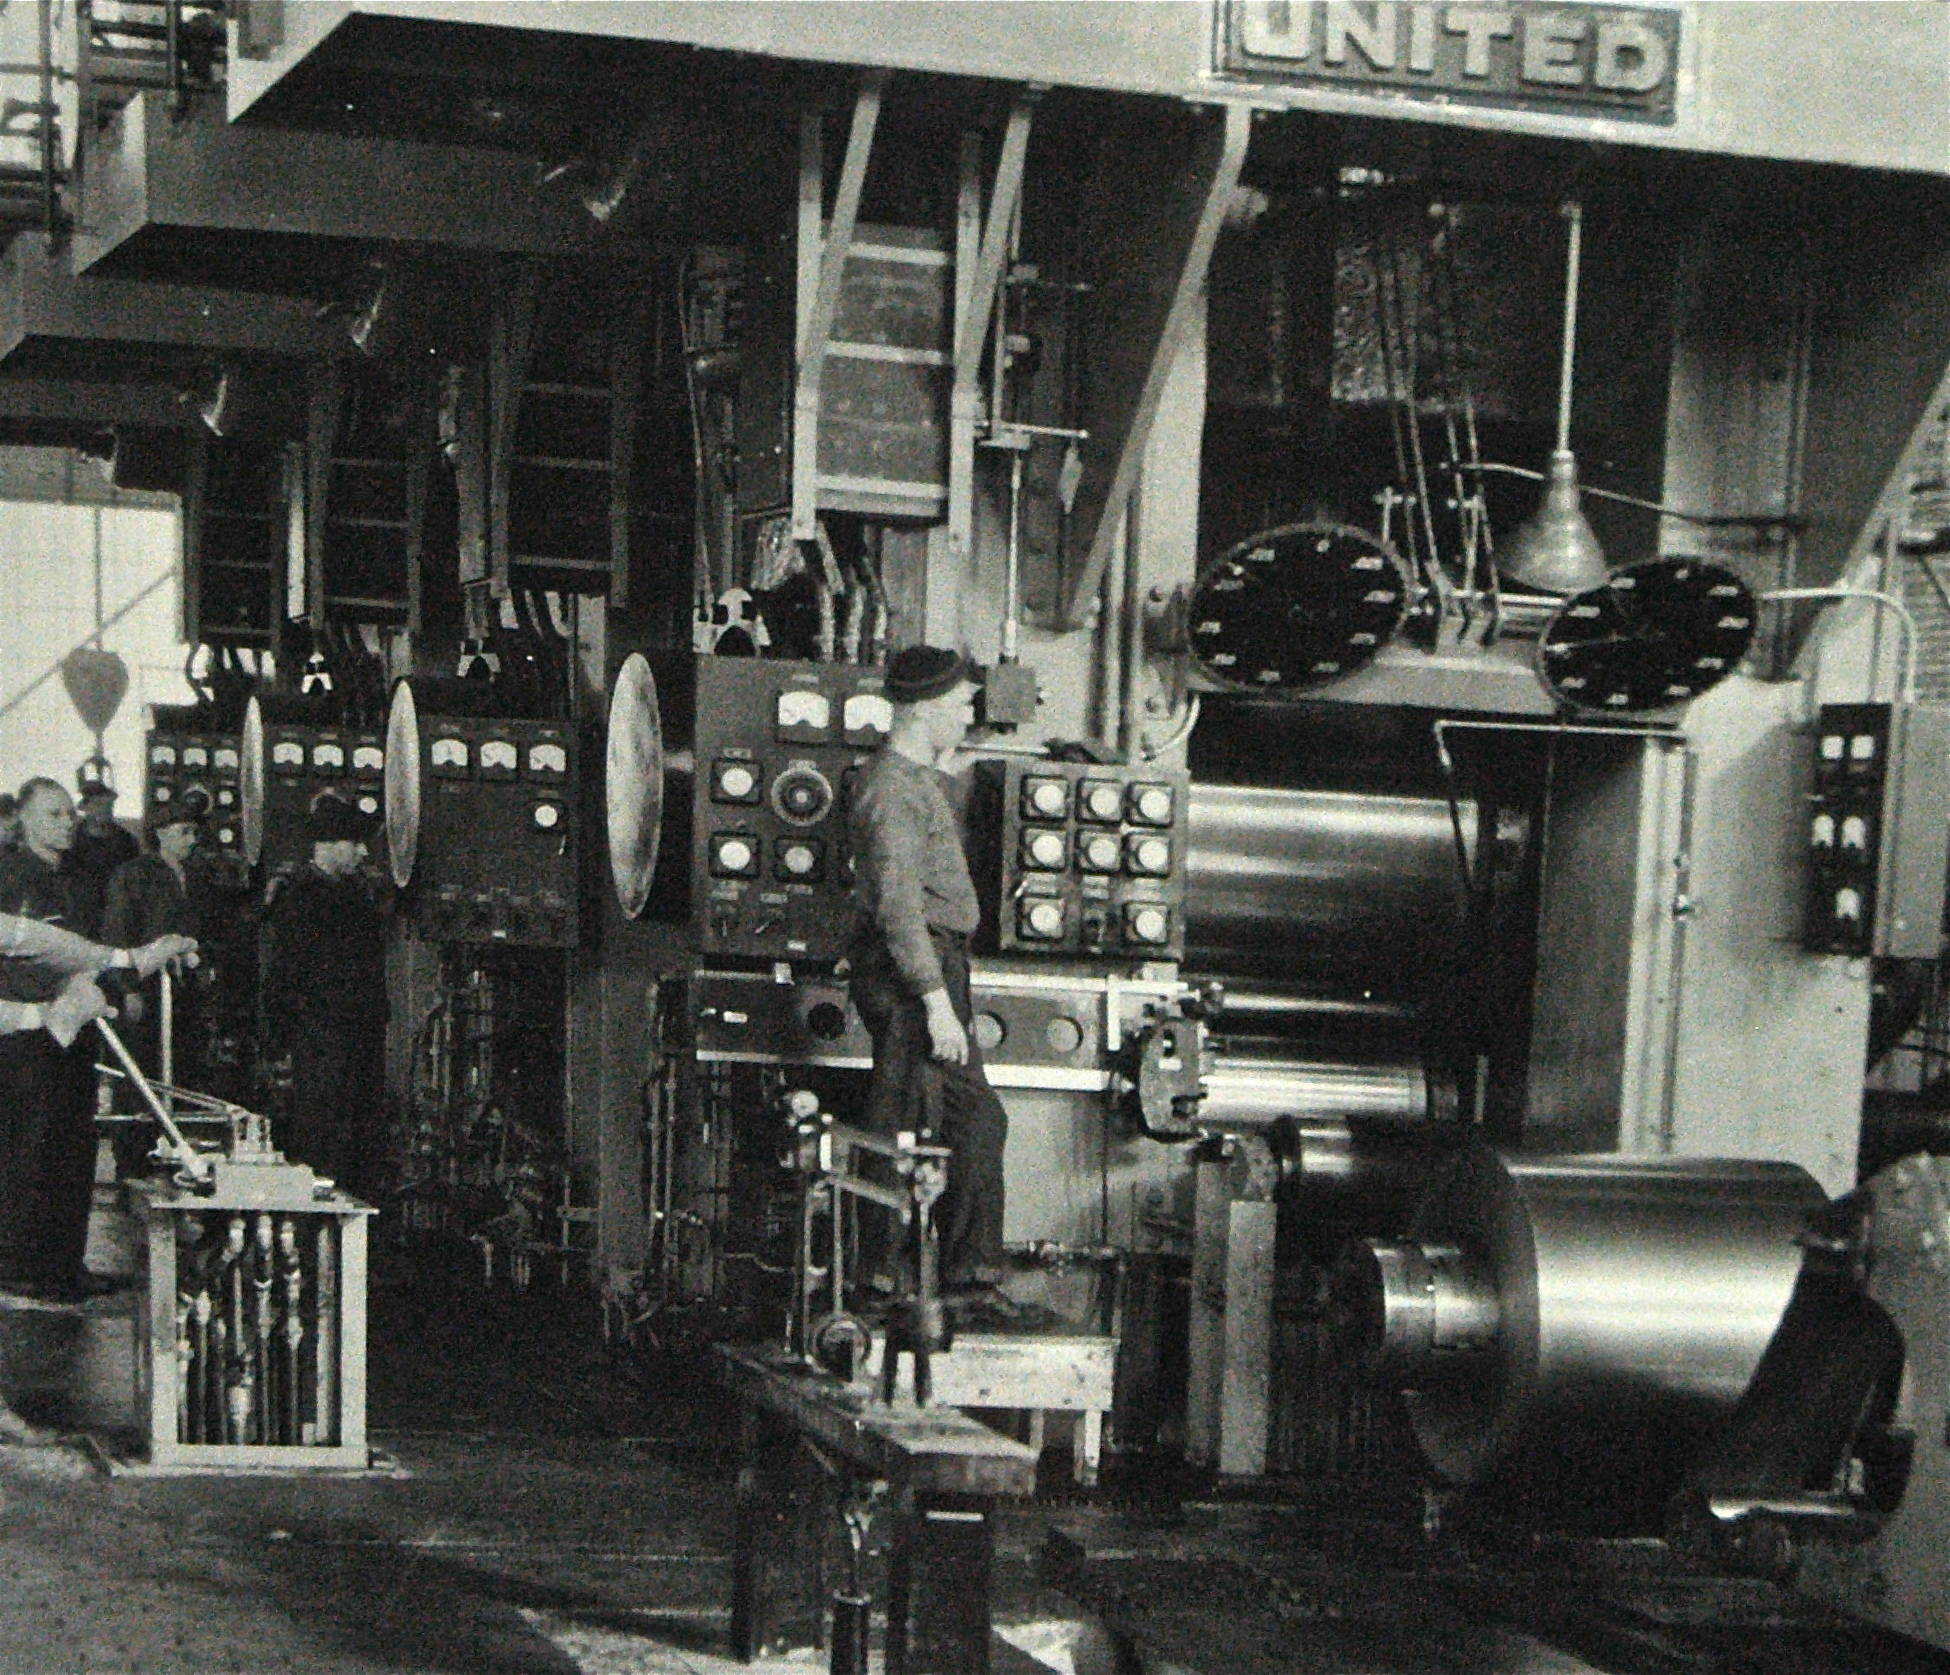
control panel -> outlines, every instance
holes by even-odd
[[[235,869],[241,877],[244,871],[241,819],[241,747],[238,733],[177,729],[159,726],[148,734],[145,749],[145,815],[152,820],[163,808],[188,808],[204,820],[201,852],[220,869]]]
[[[339,796],[374,824],[370,848],[375,859],[383,859],[383,791],[385,752],[384,739],[378,732],[271,721],[264,725],[263,757],[264,799],[260,860],[267,872],[308,861],[311,850],[306,820],[313,802],[324,793]]]
[[[1823,706],[1819,713],[1806,840],[1808,867],[1803,946],[1812,952],[1934,960],[1941,949],[1945,896],[1945,866],[1950,847],[1950,710],[1920,705],[1848,704]]]
[[[579,935],[577,767],[579,742],[573,729],[560,721],[431,715],[419,715],[419,823],[413,881],[414,913],[428,940],[572,947]]]
[[[703,657],[696,659],[695,794],[693,799],[692,900],[695,933],[701,953],[783,959],[840,957],[851,933],[850,868],[845,839],[846,807],[851,778],[887,734],[892,717],[878,667]]]
[[[977,763],[969,817],[971,861],[983,907],[982,946],[996,952],[1105,956],[1135,960],[1176,960],[1183,952],[1188,775],[1156,767],[1009,759]]]

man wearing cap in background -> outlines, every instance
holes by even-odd
[[[74,914],[73,928],[89,938],[100,935],[109,881],[120,867],[141,854],[139,841],[114,818],[116,791],[102,774],[103,765],[98,760],[84,765],[77,777],[79,821],[62,867],[68,878]]]
[[[135,946],[167,934],[203,939],[203,895],[188,866],[202,834],[199,811],[186,805],[162,804],[152,811],[149,826],[150,851],[123,862],[109,879],[101,925],[102,940],[119,946]],[[125,986],[116,997],[125,1039],[147,1074],[162,1079],[162,984],[171,981],[172,1019],[170,1081],[180,1086],[203,1090],[194,1054],[195,984],[160,975],[140,986]],[[117,1124],[111,1134],[120,1178],[125,1180],[140,1177],[155,1134],[146,1104],[132,1087],[121,1086],[116,1103],[118,1111],[135,1119]]]
[[[979,906],[965,857],[951,768],[972,724],[976,683],[965,660],[955,652],[923,644],[900,651],[887,662],[886,692],[894,710],[889,737],[862,774],[850,800],[849,827],[860,928],[850,951],[852,996],[875,1048],[864,1122],[877,1132],[922,1134],[952,1148],[947,1189],[936,1208],[943,1286],[950,1303],[1007,1314],[1012,1307],[996,1288],[1003,1273],[1003,1152],[1008,1118],[987,1079],[971,1031],[968,942],[979,921]]]
[[[354,1191],[370,1189],[372,1154],[381,1132],[387,1006],[385,977],[386,919],[362,870],[373,828],[371,820],[345,799],[326,792],[314,801],[308,817],[310,863],[272,881],[263,919],[262,982],[267,1054],[290,1059],[291,1097],[273,1131],[280,1150]]]

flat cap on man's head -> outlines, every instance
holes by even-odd
[[[939,647],[923,644],[904,648],[888,658],[885,671],[885,692],[891,702],[915,703],[943,695],[962,682],[975,680],[973,669],[961,654]]]
[[[310,808],[307,824],[308,836],[313,843],[346,842],[370,842],[375,824],[371,818],[343,798],[327,794],[319,797]]]

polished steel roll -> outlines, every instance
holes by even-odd
[[[1431,1179],[1405,1241],[1366,1241],[1351,1250],[1338,1279],[1341,1322],[1403,1389],[1417,1442],[1438,1477],[1461,1486],[1499,1477],[1558,1493],[1601,1477],[1607,1487],[1659,1490],[1743,1391],[1786,1305],[1801,1262],[1797,1236],[1824,1195],[1811,1177],[1794,1165],[1744,1161],[1601,1158],[1515,1159],[1472,1146]]]
[[[1361,1062],[1284,1056],[1270,1042],[1261,1047],[1231,1046],[1214,1056],[1203,1079],[1205,1094],[1199,1109],[1199,1124],[1212,1127],[1260,1126],[1288,1116],[1332,1118],[1375,1117],[1412,1119],[1424,1116],[1428,1108],[1427,1079],[1420,1064],[1408,1059]]]
[[[1200,975],[1302,978],[1322,990],[1385,995],[1409,991],[1461,922],[1462,903],[1455,835],[1448,805],[1441,798],[1194,783],[1190,796],[1186,967]],[[1464,841],[1474,849],[1476,818],[1473,803],[1462,804]]]

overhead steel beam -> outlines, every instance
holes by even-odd
[[[320,240],[546,256],[577,253],[611,240],[580,206],[540,187],[535,160],[515,153],[230,125],[214,106],[173,119],[163,98],[144,92],[89,147],[72,250],[75,270],[139,276],[169,273],[200,235],[229,235],[217,253],[249,234],[269,241]],[[223,271],[220,256],[209,278]]]
[[[186,427],[194,416],[173,385],[155,380],[73,379],[0,371],[0,423],[82,424],[103,427],[126,426],[148,429],[174,429]]]
[[[1191,112],[1162,104],[1131,123],[1128,131],[1105,137],[1084,209],[1081,238],[1090,283],[1079,308],[1080,352],[1084,368],[1082,472],[1071,515],[1062,616],[1065,627],[1081,627],[1102,577],[1138,475],[1172,360],[1197,313],[1196,305],[1245,156],[1251,113],[1240,107]]]
[[[304,357],[326,357],[352,353],[351,341],[307,299],[75,275],[61,253],[50,253],[43,238],[17,238],[0,258],[0,362],[31,357],[34,347],[52,342],[100,344],[112,359],[112,345],[127,344]]]

